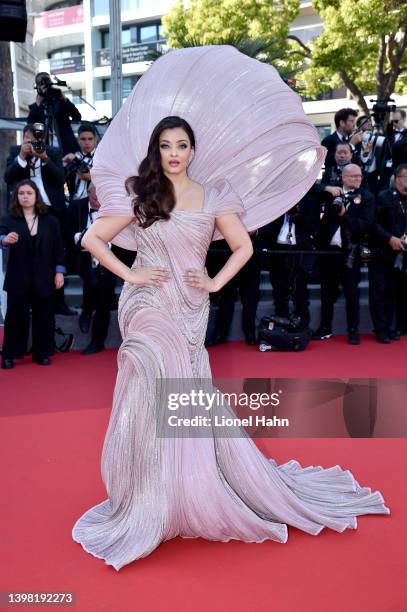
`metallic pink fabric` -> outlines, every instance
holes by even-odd
[[[118,570],[125,565],[150,553],[163,542],[177,536],[186,538],[197,537],[224,542],[234,539],[259,543],[269,539],[281,543],[287,542],[288,524],[316,536],[325,526],[339,532],[357,527],[356,515],[369,513],[388,514],[382,494],[360,486],[351,473],[336,466],[325,469],[319,466],[302,468],[294,459],[278,467],[274,460],[266,458],[242,428],[237,428],[241,437],[179,438],[165,438],[156,436],[156,425],[162,408],[156,400],[156,379],[211,378],[210,364],[204,342],[209,310],[208,293],[188,286],[182,280],[183,271],[189,267],[204,268],[207,250],[212,239],[217,216],[230,212],[243,213],[243,205],[226,180],[204,186],[205,197],[203,209],[197,212],[174,211],[169,221],[158,221],[145,230],[134,228],[141,265],[161,265],[170,269],[171,279],[161,288],[136,287],[125,283],[119,302],[119,320],[123,341],[118,354],[118,371],[112,411],[102,453],[102,475],[108,498],[85,512],[74,525],[72,536],[85,550]],[[231,417],[231,411],[225,406],[220,413]]]
[[[129,207],[123,181],[128,177],[137,174],[138,165],[145,156],[150,136],[155,125],[165,116],[178,115],[187,120],[194,131],[196,139],[195,157],[189,168],[190,177],[202,184],[226,178],[242,200],[245,211],[242,218],[248,230],[257,229],[281,215],[299,201],[316,180],[325,156],[325,149],[321,147],[317,131],[305,115],[299,96],[284,83],[274,68],[246,56],[229,46],[210,46],[171,51],[155,62],[137,84],[110,126],[96,150],[91,174],[102,206],[100,214],[128,214]],[[135,250],[134,230],[127,228],[113,240],[118,245]],[[214,239],[221,238],[220,233],[215,230]]]

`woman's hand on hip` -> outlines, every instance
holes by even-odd
[[[201,289],[208,292],[216,292],[218,289],[214,280],[208,276],[206,270],[201,270],[190,268],[186,270],[183,276],[184,282],[189,286]]]
[[[168,269],[157,266],[151,266],[147,267],[137,266],[136,270],[131,270],[129,276],[126,281],[137,286],[158,287],[162,287],[165,282],[169,280],[170,276]]]

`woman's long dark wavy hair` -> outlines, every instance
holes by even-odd
[[[48,212],[48,208],[44,203],[36,183],[29,179],[24,179],[19,182],[16,186],[12,194],[10,204],[9,211],[12,216],[17,217],[24,217],[23,209],[19,202],[18,197],[18,192],[21,187],[26,185],[31,187],[35,191],[36,197],[34,206],[34,210],[35,214],[43,214]]]
[[[195,138],[191,126],[183,119],[177,116],[169,116],[162,119],[155,127],[151,135],[148,147],[147,155],[140,164],[138,170],[138,175],[130,177],[126,180],[125,185],[128,194],[135,194],[133,201],[134,213],[141,227],[146,228],[153,224],[157,219],[168,219],[175,205],[175,196],[172,182],[167,177],[164,173],[161,164],[159,135],[166,129],[181,128],[185,131],[189,139],[191,147],[195,149]]]

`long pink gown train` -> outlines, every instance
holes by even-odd
[[[73,528],[72,536],[85,550],[118,570],[133,561],[149,554],[161,543],[175,537],[197,537],[225,542],[234,539],[250,542],[262,542],[268,539],[283,543],[288,540],[288,524],[316,536],[325,526],[339,532],[357,527],[356,516],[364,514],[390,514],[380,493],[359,485],[351,473],[336,466],[325,469],[319,466],[302,468],[295,459],[278,466],[274,460],[265,457],[242,429],[242,437],[222,438],[160,438],[156,436],[157,406],[154,399],[156,378],[211,378],[211,371],[204,343],[209,311],[209,298],[206,292],[186,285],[182,279],[183,270],[190,267],[203,269],[207,251],[213,235],[216,217],[231,212],[242,213],[243,207],[228,182],[216,185],[204,185],[205,196],[203,210],[198,212],[172,211],[170,221],[158,221],[145,230],[135,228],[139,259],[143,265],[158,265],[168,267],[172,278],[160,288],[138,288],[125,283],[119,302],[119,320],[123,341],[118,354],[118,373],[111,416],[102,452],[102,477],[109,497],[83,514]]]

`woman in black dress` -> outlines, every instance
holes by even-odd
[[[0,245],[9,251],[8,264],[3,288],[7,293],[7,310],[5,320],[1,368],[10,369],[14,367],[13,359],[24,358],[27,346],[29,327],[30,307],[32,312],[32,360],[41,365],[50,365],[50,355],[54,353],[54,325],[53,298],[54,290],[62,287],[64,283],[65,262],[63,244],[58,220],[47,213],[47,208],[42,201],[37,185],[32,181],[27,179],[18,183],[12,196],[9,213],[0,219]]]

